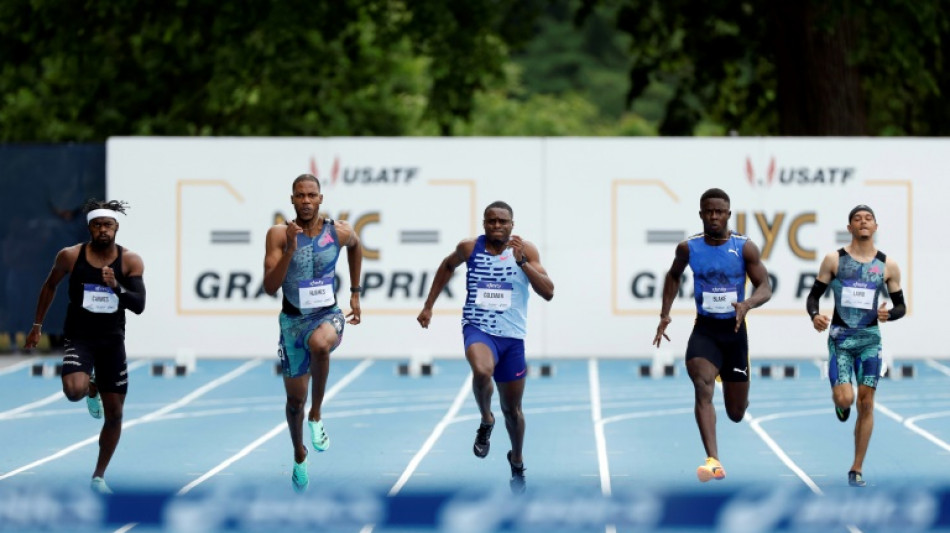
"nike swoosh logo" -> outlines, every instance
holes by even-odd
[[[517,373],[516,372],[516,377],[520,377],[525,374],[525,373],[527,369],[523,369],[523,370]]]
[[[507,256],[499,256],[499,259],[501,260],[505,260],[509,257]]]

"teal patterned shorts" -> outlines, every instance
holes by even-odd
[[[882,347],[879,327],[875,326],[864,328],[848,328],[840,326],[831,326],[828,339],[829,359],[829,380],[833,386],[852,382],[852,374],[856,379],[856,384],[876,388],[880,375],[882,360]]]
[[[320,310],[314,313],[299,315],[288,315],[282,312],[279,316],[280,332],[278,351],[284,377],[299,377],[310,372],[310,360],[309,339],[311,335],[321,324],[328,322],[334,327],[338,338],[336,344],[331,348],[331,352],[339,346],[342,340],[345,318],[339,307],[334,305]]]

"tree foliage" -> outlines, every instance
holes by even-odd
[[[114,0],[110,2],[46,0],[4,0],[0,12],[0,141],[100,141],[115,135],[347,136],[352,135],[539,135],[722,134],[731,129],[743,135],[947,135],[950,131],[950,108],[942,102],[950,87],[945,49],[950,33],[950,0],[706,0],[468,0],[457,2],[438,0],[266,0],[232,3],[203,0]]]
[[[944,51],[950,34],[950,17],[947,0],[803,0],[799,2],[777,2],[770,0],[709,0],[701,3],[684,0],[583,0],[577,20],[585,20],[596,8],[605,4],[617,7],[617,27],[631,37],[628,103],[635,102],[650,87],[658,83],[671,87],[673,95],[668,102],[660,129],[661,134],[690,135],[705,118],[743,134],[830,135],[898,134],[941,135],[950,131],[943,96],[950,88],[950,75]]]
[[[0,3],[0,55],[4,57],[0,79],[2,138],[6,141],[100,140],[114,135],[401,135],[423,114],[445,128],[454,118],[470,116],[474,93],[500,74],[507,52],[495,28],[505,12],[497,7],[518,3],[474,0],[464,2],[359,0],[318,1],[280,0],[249,2],[122,0],[109,1],[10,0]]]

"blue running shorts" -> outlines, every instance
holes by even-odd
[[[508,382],[520,380],[525,378],[527,369],[525,357],[524,340],[515,338],[494,336],[484,332],[469,323],[463,326],[464,345],[466,349],[472,344],[481,343],[489,347],[493,353],[495,365],[493,377],[496,382]]]

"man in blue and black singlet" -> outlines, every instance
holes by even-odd
[[[280,334],[278,350],[287,398],[285,412],[294,451],[293,488],[300,493],[310,484],[307,466],[307,450],[302,437],[304,414],[312,374],[312,403],[307,417],[312,446],[319,452],[327,450],[330,443],[322,420],[321,411],[329,369],[330,353],[341,344],[345,322],[356,326],[361,320],[359,279],[361,274],[362,252],[359,238],[347,222],[321,217],[319,211],[323,197],[318,179],[310,174],[302,174],[293,181],[291,200],[297,216],[294,220],[271,227],[267,233],[263,288],[270,295],[282,290],[282,310],[279,316]],[[350,285],[350,312],[345,318],[337,303],[334,282],[336,264],[343,246],[347,249]]]
[[[874,397],[882,365],[882,347],[879,323],[896,320],[904,316],[906,307],[900,282],[901,276],[899,267],[895,261],[876,248],[873,238],[878,226],[874,212],[867,205],[858,205],[849,212],[848,230],[852,236],[851,244],[829,254],[822,261],[818,275],[806,301],[806,308],[816,331],[822,332],[828,329],[829,375],[836,415],[842,423],[848,419],[854,398],[852,383],[852,372],[858,386],[854,460],[847,475],[850,486],[862,487],[866,485],[862,472],[863,464],[873,427]],[[830,285],[834,295],[835,305],[832,318],[819,313],[819,300]],[[889,311],[879,298],[887,290],[894,305]]]
[[[434,303],[452,277],[455,268],[464,263],[467,267],[467,295],[462,320],[465,354],[473,373],[472,384],[474,395],[481,414],[481,421],[472,450],[477,457],[484,458],[489,454],[491,433],[496,421],[490,407],[495,382],[498,386],[500,404],[511,443],[507,457],[511,471],[510,488],[517,493],[525,491],[524,465],[522,453],[525,425],[522,404],[527,369],[524,352],[524,343],[529,287],[547,301],[553,299],[554,285],[540,261],[540,253],[535,245],[511,233],[514,225],[512,208],[506,203],[498,201],[489,205],[484,212],[484,235],[459,242],[454,251],[445,258],[438,268],[423,309],[417,319],[423,328],[429,328]]]
[[[687,265],[692,269],[697,317],[686,349],[686,367],[695,389],[695,416],[707,457],[706,462],[697,469],[697,476],[701,482],[724,479],[725,471],[719,460],[716,432],[716,413],[712,402],[717,374],[721,377],[726,414],[734,422],[741,422],[748,406],[749,372],[748,341],[745,320],[748,311],[765,303],[771,298],[772,292],[766,268],[762,262],[758,247],[747,237],[731,231],[727,226],[731,214],[729,197],[722,189],[708,189],[701,197],[699,215],[703,222],[704,233],[694,235],[676,246],[674,262],[665,277],[660,321],[652,344],[659,347],[663,338],[669,339],[665,331],[671,320],[669,312],[680,287],[681,279]],[[752,296],[745,297],[746,277],[753,285]]]
[[[68,275],[68,305],[64,328],[65,350],[62,366],[63,393],[69,400],[75,402],[85,398],[90,415],[96,418],[104,418],[99,440],[99,454],[90,485],[95,492],[112,493],[104,479],[105,471],[116,449],[121,433],[124,401],[128,390],[128,376],[124,341],[125,337],[126,309],[140,315],[145,307],[144,262],[138,254],[116,244],[115,238],[119,228],[118,213],[125,213],[128,204],[120,201],[101,202],[93,199],[84,206],[91,240],[62,249],[57,254],[52,268],[40,291],[33,325],[25,343],[26,348],[35,347],[40,338],[43,321],[54,298],[58,284]]]

